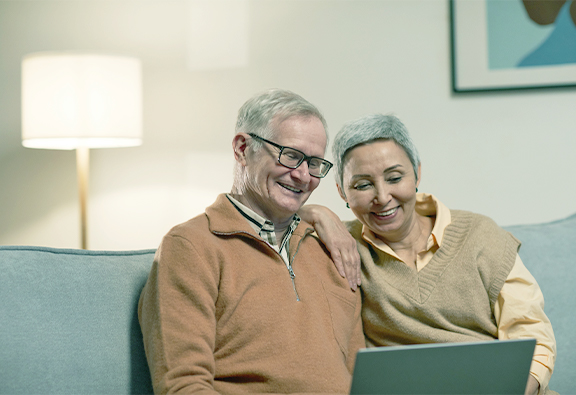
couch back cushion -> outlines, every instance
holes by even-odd
[[[126,251],[117,252],[73,250],[33,247],[3,247],[0,252],[0,394],[152,394],[151,382],[143,347],[142,337],[137,317],[137,302],[153,261],[154,250]]]
[[[576,378],[574,371],[576,364],[576,337],[574,329],[576,325],[576,294],[574,290],[576,285],[576,214],[565,219],[542,224],[511,226],[505,228],[522,242],[519,253],[524,263],[538,282],[544,295],[545,303],[545,311],[553,326],[557,344],[557,356],[554,373],[550,382],[550,388],[561,394],[567,394],[574,393]]]

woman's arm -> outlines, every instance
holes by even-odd
[[[351,288],[354,290],[361,284],[360,277],[361,264],[355,241],[337,215],[329,209],[320,205],[305,205],[298,211],[298,215],[305,221],[313,225],[316,232],[319,238],[324,244],[331,255],[333,261],[341,276],[347,278]]]
[[[515,263],[498,297],[498,302],[495,306],[494,313],[498,329],[498,339],[535,338],[537,342],[530,372],[531,373],[526,394],[542,394],[547,386],[554,366],[556,351],[556,344],[552,326],[544,311],[544,297],[535,279],[524,265],[517,254]]]

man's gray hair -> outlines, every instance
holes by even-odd
[[[317,117],[322,123],[326,133],[326,137],[328,138],[326,121],[321,112],[312,104],[299,95],[287,90],[279,89],[270,89],[255,95],[243,104],[239,111],[236,126],[236,134],[243,132],[246,133],[253,133],[263,138],[270,139],[274,137],[275,127],[285,120],[293,116]],[[257,148],[263,144],[256,139],[254,148]]]
[[[413,167],[416,180],[418,180],[418,167],[420,164],[420,157],[418,151],[409,134],[405,126],[395,115],[371,114],[345,124],[336,136],[332,149],[333,154],[335,175],[337,184],[343,189],[343,168],[346,155],[354,148],[361,145],[369,144],[377,140],[392,140],[402,148],[406,153]]]

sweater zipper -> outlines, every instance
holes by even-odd
[[[299,295],[298,294],[295,283],[295,274],[290,263],[290,266],[288,266],[288,270],[290,275],[294,291],[296,295],[296,300],[299,301],[300,301]]]
[[[296,287],[295,280],[295,274],[292,268],[292,264],[297,254],[302,243],[307,236],[312,233],[311,231],[304,234],[304,235],[300,240],[298,244],[297,248],[292,257],[289,261],[288,269],[291,279],[294,291],[296,296],[296,300],[300,302],[300,298]]]

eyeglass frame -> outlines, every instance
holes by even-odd
[[[311,177],[320,178],[324,178],[329,172],[333,165],[331,162],[323,158],[318,157],[314,156],[308,156],[303,152],[297,149],[287,146],[283,146],[268,140],[264,138],[253,133],[248,133],[248,135],[254,138],[269,144],[279,149],[280,151],[277,160],[279,164],[287,168],[292,169],[297,169],[305,160],[309,167],[311,159],[317,159],[324,163],[328,165],[328,169],[325,171],[324,175],[314,175],[309,173]],[[297,165],[293,167],[285,164],[280,161],[284,149],[289,149],[297,152],[303,155],[302,157]]]

